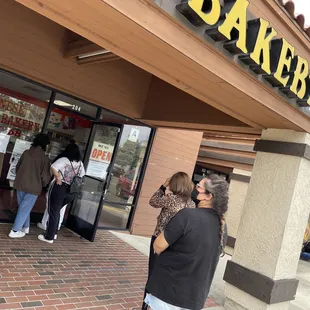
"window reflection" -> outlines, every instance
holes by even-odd
[[[99,206],[101,198],[103,187],[102,182],[93,179],[85,176],[85,183],[83,187],[83,191],[79,195],[76,202],[73,206],[71,210],[71,214],[78,217],[91,224],[94,224],[96,216]]]
[[[119,203],[132,204],[135,194],[142,167],[142,164],[144,159],[151,130],[150,128],[139,126],[125,125],[122,134],[118,151],[116,155],[115,163],[112,170],[112,178],[105,200]]]
[[[109,227],[113,228],[126,229],[131,208],[133,208],[131,206],[123,205],[119,205],[119,206],[106,203],[103,206],[103,207],[101,215],[98,226],[101,227]]]

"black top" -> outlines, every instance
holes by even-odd
[[[147,284],[148,291],[154,296],[172,305],[193,310],[199,310],[204,308],[205,301],[207,299],[220,254],[220,222],[219,218],[212,209],[197,208],[195,209],[184,209],[177,214],[169,223],[164,232],[165,238],[169,245],[168,249],[161,254],[156,259],[156,263],[150,279]]]

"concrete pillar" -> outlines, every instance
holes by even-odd
[[[225,309],[243,309],[260,310],[264,309],[277,310],[284,310],[289,308],[289,300],[293,300],[299,283],[295,278],[301,250],[302,242],[310,209],[310,138],[309,134],[287,130],[268,129],[264,131],[260,140],[256,142],[255,147],[257,153],[239,227],[232,261],[228,262],[224,277],[226,284],[226,294]]]
[[[227,245],[225,250],[229,255],[233,255],[233,250],[235,243],[242,213],[247,192],[249,183],[250,181],[251,171],[247,171],[239,169],[234,169],[232,174],[230,175],[229,196],[229,206],[228,211],[226,215],[226,219],[228,227],[228,236]]]

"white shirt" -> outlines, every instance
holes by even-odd
[[[55,161],[51,166],[52,168],[60,173],[61,179],[64,183],[71,184],[73,180],[76,175],[82,177],[85,175],[85,171],[83,163],[81,161],[77,162],[76,161],[70,162],[68,158],[67,157],[63,157]]]

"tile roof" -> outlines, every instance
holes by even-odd
[[[285,9],[288,13],[296,22],[304,31],[309,38],[310,38],[310,26],[307,26],[305,22],[305,17],[303,14],[299,14],[295,12],[295,5],[293,0],[279,0],[280,3]],[[306,1],[308,0],[304,0]]]

